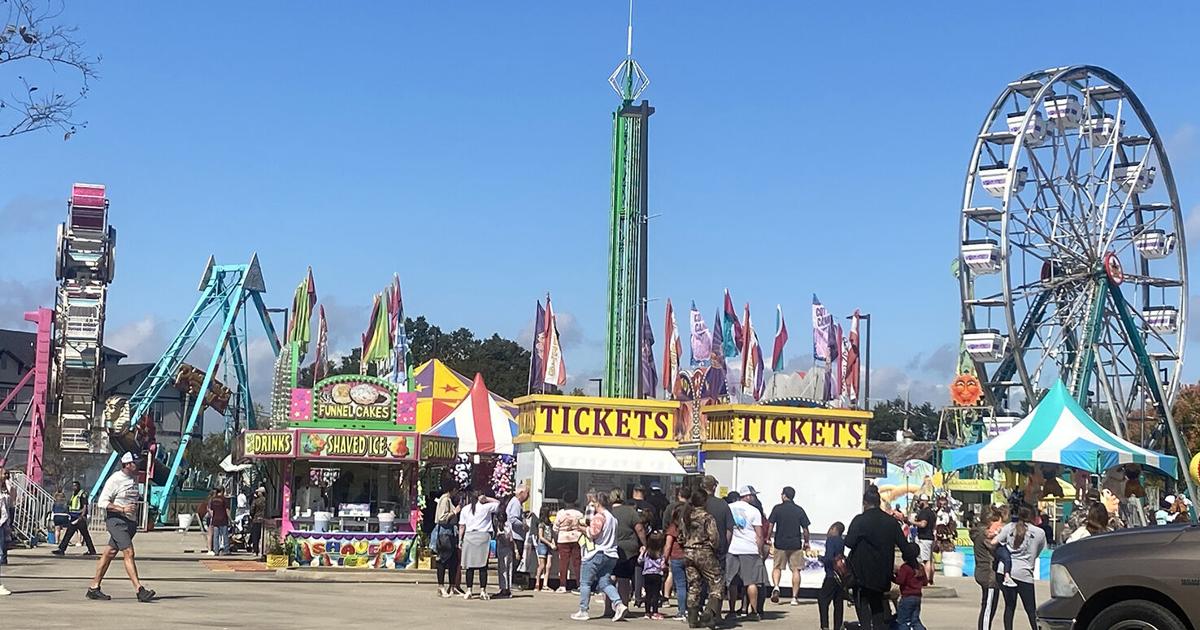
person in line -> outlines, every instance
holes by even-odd
[[[612,621],[620,621],[628,611],[612,579],[613,571],[617,564],[618,559],[617,536],[618,520],[609,510],[610,500],[608,495],[598,493],[592,507],[592,513],[583,542],[586,546],[582,559],[579,610],[571,615],[572,620],[583,621],[590,620],[589,611],[592,589],[601,590],[612,604],[613,610]]]
[[[504,507],[505,514],[504,529],[498,534],[496,550],[499,590],[495,598],[511,598],[515,573],[520,561],[519,555],[524,549],[525,538],[528,531],[523,519],[523,505],[529,495],[528,488],[521,484],[517,489],[514,495],[507,500]]]
[[[688,499],[689,492],[686,486],[681,485],[676,488],[676,502],[670,505],[665,512],[666,532],[665,546],[668,551],[669,567],[669,572],[675,592],[677,609],[676,621],[683,621],[687,619],[687,593],[688,585],[685,566],[685,555],[680,532],[676,518],[678,511],[689,509]]]
[[[554,536],[552,525],[549,521],[550,515],[550,509],[548,505],[544,505],[541,509],[537,522],[536,532],[534,533],[536,542],[535,551],[537,558],[534,591],[549,591],[549,570],[551,562],[551,554],[555,548]]]
[[[976,630],[989,630],[996,614],[999,597],[999,583],[997,579],[995,556],[996,545],[993,540],[1006,520],[1006,515],[1001,509],[991,508],[985,512],[982,521],[973,528],[970,535],[974,548],[975,567],[974,577],[981,590],[981,601]]]
[[[716,552],[719,562],[719,570],[722,574],[722,581],[729,546],[732,535],[733,525],[732,514],[728,503],[716,495],[718,482],[714,476],[706,475],[702,481],[702,487],[707,494],[705,509],[715,521],[718,533],[717,548]]]
[[[210,552],[213,548],[213,530],[211,526],[211,514],[210,505],[215,496],[215,488],[197,505],[197,512],[200,519],[201,529],[205,533],[206,545],[206,552]]]
[[[666,512],[671,503],[670,499],[664,494],[661,482],[653,481],[649,484],[650,494],[647,500],[654,510],[655,515],[655,519],[652,524],[655,531],[665,530],[666,523],[668,522]]]
[[[1066,542],[1070,543],[1093,535],[1111,531],[1109,527],[1109,515],[1107,510],[1101,503],[1090,505],[1085,523],[1073,532],[1068,538]]]
[[[641,550],[645,548],[648,533],[644,523],[643,515],[633,504],[625,502],[623,493],[618,487],[609,491],[609,503],[605,506],[616,520],[616,542],[618,554],[618,560],[612,572],[622,601],[633,602],[637,597],[636,591],[633,587],[634,579],[637,573],[638,560]],[[605,613],[615,612],[616,600],[606,601]]]
[[[1173,499],[1173,496],[1160,500],[1158,509],[1155,511],[1154,516],[1155,524],[1158,526],[1166,525],[1170,522],[1171,518],[1169,511],[1171,507],[1171,502],[1167,499]]]
[[[107,479],[98,497],[97,508],[106,512],[105,525],[110,535],[107,547],[99,558],[96,573],[86,593],[87,599],[104,601],[111,600],[110,596],[102,592],[101,584],[112,561],[119,551],[123,556],[123,562],[128,576],[135,589],[138,601],[145,603],[152,602],[156,595],[155,591],[145,587],[138,576],[133,540],[137,527],[136,517],[140,495],[137,479],[138,465],[132,454],[125,452],[120,459],[120,468]]]
[[[929,503],[929,495],[922,494],[918,498],[915,515],[909,520],[911,524],[915,526],[917,531],[917,543],[920,549],[919,560],[924,564],[928,585],[933,585],[934,562],[933,557],[933,546],[935,537],[936,521],[936,516]]]
[[[662,532],[655,532],[648,537],[646,545],[639,559],[645,586],[645,608],[647,617],[653,620],[661,620],[665,617],[660,613],[664,578],[664,574],[667,564],[667,559],[664,554],[665,544],[665,537]]]
[[[729,599],[732,606],[735,602],[740,602],[742,593],[733,588],[735,579],[739,579],[745,590],[745,594],[748,599],[748,614],[752,619],[761,620],[762,616],[758,597],[760,585],[766,583],[767,578],[763,559],[767,556],[761,512],[752,505],[751,501],[757,493],[752,486],[746,485],[739,488],[740,501],[730,505],[734,523],[733,535],[729,546],[726,567],[726,587],[730,589]]]
[[[459,564],[459,517],[462,507],[456,504],[451,490],[448,486],[438,498],[434,515],[435,523],[434,533],[435,537],[436,570],[440,597],[449,598],[455,593],[461,594],[462,590],[458,584]]]
[[[842,630],[844,623],[844,613],[843,600],[845,596],[843,586],[836,573],[835,564],[840,556],[844,561],[845,551],[844,537],[845,525],[840,521],[834,523],[827,532],[824,552],[820,559],[825,573],[824,579],[818,595],[820,626],[821,630],[830,630],[830,609],[832,605],[833,613],[834,629]]]
[[[214,496],[209,503],[209,512],[211,516],[210,527],[212,531],[212,547],[208,550],[208,555],[229,555],[229,505],[226,499],[222,488],[218,488],[213,491]]]
[[[579,543],[583,528],[583,514],[576,506],[577,497],[573,494],[564,495],[564,507],[558,510],[555,516],[554,526],[555,538],[559,564],[559,585],[556,590],[557,593],[568,593],[569,577],[573,575],[577,584],[580,578],[581,556],[581,549]]]
[[[900,598],[897,608],[896,627],[900,630],[927,630],[920,619],[920,613],[922,601],[922,591],[926,584],[924,567],[918,560],[919,549],[914,545],[908,544],[903,547],[902,552],[903,563],[896,573],[894,581],[900,588]]]
[[[680,534],[685,555],[685,567],[687,586],[686,614],[689,627],[694,628],[705,626],[714,627],[718,624],[724,585],[718,548],[725,536],[720,530],[715,518],[707,511],[710,495],[702,489],[697,488],[691,492],[688,507],[675,510],[675,524]],[[705,590],[708,594],[705,608],[701,612],[700,601]]]
[[[658,519],[654,506],[646,498],[646,487],[640,484],[635,484],[631,492],[630,504],[638,510],[641,522],[647,537],[651,531],[660,531],[660,526],[654,524]],[[636,609],[644,604],[644,588],[641,564],[635,561],[633,580],[633,605]]]
[[[265,552],[262,545],[262,535],[266,513],[266,491],[265,487],[260,486],[255,490],[254,497],[251,501],[249,510],[250,524],[250,545],[252,553],[258,558],[265,558]]]
[[[848,557],[850,568],[856,583],[855,607],[861,630],[887,630],[885,618],[887,611],[884,601],[885,595],[890,590],[896,549],[910,544],[904,538],[900,524],[881,509],[881,499],[878,487],[872,484],[867,486],[863,496],[863,512],[855,516],[847,530],[845,544],[851,551]]]
[[[97,553],[88,528],[88,497],[82,490],[80,482],[74,481],[72,485],[72,495],[67,501],[67,511],[69,519],[68,527],[59,541],[56,549],[50,552],[55,555],[64,555],[69,542],[78,531],[87,549],[86,555],[93,556]]]
[[[490,544],[493,530],[492,518],[499,506],[498,500],[472,490],[466,494],[465,505],[459,513],[459,544],[461,548],[461,562],[466,571],[467,588],[462,596],[464,600],[474,597],[474,577],[477,572],[480,577],[480,586],[479,599],[484,600],[490,599],[487,589],[487,568]]]
[[[1023,506],[1019,509],[1017,522],[1006,524],[997,535],[995,541],[997,545],[1005,545],[1009,552],[1011,560],[1010,577],[1014,585],[1002,583],[1001,588],[1005,604],[1004,619],[1004,630],[1012,630],[1016,609],[1016,602],[1019,597],[1027,615],[1031,630],[1037,630],[1036,611],[1036,598],[1033,572],[1036,560],[1047,545],[1043,529],[1032,525],[1033,511],[1027,506]]]
[[[809,528],[811,523],[804,509],[795,503],[795,488],[786,485],[781,492],[781,502],[773,508],[768,519],[766,538],[771,539],[774,535],[771,602],[779,604],[782,572],[785,567],[791,571],[791,606],[799,605],[798,594],[801,580],[800,573],[805,563],[805,552],[809,549],[810,537]]]

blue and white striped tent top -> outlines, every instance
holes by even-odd
[[[948,472],[976,465],[1003,462],[1035,462],[1059,464],[1099,474],[1120,464],[1135,463],[1155,468],[1173,477],[1178,477],[1178,458],[1141,448],[1115,435],[1100,425],[1085,412],[1060,380],[1047,393],[1027,417],[991,440],[942,453],[942,469]]]

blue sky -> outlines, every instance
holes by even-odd
[[[108,341],[147,361],[155,359],[196,299],[195,287],[209,253],[228,263],[260,253],[272,305],[284,306],[307,265],[313,265],[335,345],[349,348],[366,324],[371,296],[399,271],[410,314],[424,314],[441,325],[517,337],[531,324],[533,301],[550,290],[562,315],[568,367],[577,384],[601,373],[605,316],[611,109],[618,103],[605,80],[624,52],[626,5],[619,1],[580,3],[384,3],[337,6],[308,3],[145,4],[125,9],[78,2],[67,9],[92,51],[102,54],[101,76],[78,113],[91,124],[68,143],[52,132],[0,142],[0,218],[5,219],[0,261],[0,325],[14,325],[31,301],[52,302],[54,227],[72,181],[106,182],[120,239],[117,279],[110,294]],[[695,299],[708,319],[728,286],[738,305],[750,301],[763,343],[769,343],[777,302],[790,320],[789,362],[803,365],[812,292],[840,316],[858,307],[874,315],[875,396],[912,390],[914,399],[943,400],[935,387],[950,380],[958,332],[958,290],[948,268],[955,254],[962,180],[979,123],[1004,84],[1031,70],[1079,62],[1115,70],[1140,95],[1164,137],[1187,213],[1200,206],[1200,81],[1192,4],[1149,8],[1075,3],[1033,11],[998,5],[882,3],[860,12],[816,3],[689,3],[646,0],[636,6],[634,53],[651,77],[651,187],[650,296],[672,299],[679,310]]]

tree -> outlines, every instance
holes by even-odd
[[[223,459],[230,454],[229,446],[225,443],[225,437],[223,431],[206,435],[202,440],[190,440],[185,450],[185,459],[191,469],[200,470],[213,475],[220,474],[222,470],[220,464]]]
[[[87,95],[90,81],[97,77],[96,69],[101,59],[85,54],[75,26],[63,22],[65,7],[61,0],[0,0],[8,12],[0,34],[0,65],[8,76],[16,76],[18,85],[0,91],[0,139],[54,127],[64,132],[64,141],[87,123],[76,119],[75,108]],[[42,89],[41,79],[52,79],[55,86],[74,79],[78,82],[77,95],[58,88]]]
[[[1183,387],[1177,396],[1172,411],[1172,416],[1177,425],[1190,453],[1195,454],[1200,447],[1200,384],[1194,384]],[[1180,462],[1182,466],[1187,466],[1189,462]]]
[[[914,434],[914,439],[921,441],[932,441],[937,438],[939,414],[929,401],[919,405],[910,405],[904,398],[898,397],[879,403],[874,408],[874,415],[868,425],[868,438],[874,440],[894,440],[898,430],[904,428],[906,416],[908,429]]]

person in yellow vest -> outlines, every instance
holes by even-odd
[[[66,532],[62,535],[57,548],[50,553],[57,555],[64,555],[69,542],[78,531],[87,549],[86,555],[96,555],[96,551],[88,529],[88,498],[81,488],[81,484],[76,480],[72,484],[72,494],[67,503],[67,510],[69,522]]]

